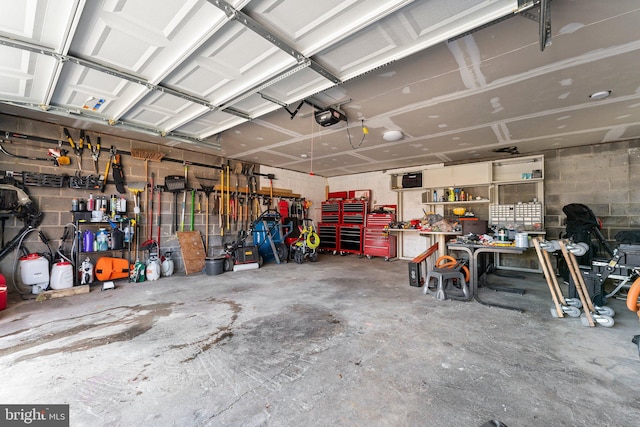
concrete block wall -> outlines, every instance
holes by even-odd
[[[162,162],[151,161],[147,163],[148,177],[155,176],[154,184],[162,186],[167,175],[184,175],[183,162],[197,163],[205,166],[191,164],[188,168],[188,188],[200,189],[200,183],[197,178],[208,178],[204,185],[219,183],[220,171],[215,166],[220,166],[223,160],[218,155],[197,153],[175,146],[166,146],[91,132],[87,130],[94,144],[100,135],[103,150],[113,145],[119,150],[130,152],[134,149],[165,153],[165,158]],[[126,194],[118,194],[114,185],[108,184],[104,193],[94,190],[82,190],[69,188],[67,180],[62,188],[27,186],[29,196],[43,213],[42,222],[39,228],[51,241],[50,245],[54,251],[58,248],[65,224],[72,222],[71,203],[73,198],[87,199],[92,192],[94,197],[115,194],[126,197],[129,218],[133,215],[133,194],[127,190]],[[207,231],[205,210],[206,200],[203,195],[200,203],[202,212],[194,215],[194,230],[199,231],[205,241],[205,232],[210,236],[208,252],[212,257],[222,252],[223,242],[234,240],[242,226],[232,223],[221,232],[214,192],[209,197],[209,227]],[[77,157],[70,151],[71,165],[55,167],[53,162],[14,158],[0,153],[0,171],[21,173],[17,177],[23,172],[32,172],[56,175],[75,175],[78,171]],[[63,148],[72,151],[63,135],[62,126],[9,116],[0,114],[0,130],[63,141]],[[175,207],[173,192],[163,192],[161,196],[161,254],[168,250],[172,252],[177,271],[184,271],[176,231],[173,226]],[[47,150],[56,145],[28,140],[13,140],[4,140],[1,144],[9,153],[29,157],[47,157]],[[145,182],[145,161],[122,154],[122,163],[126,182]],[[303,181],[307,178],[276,169],[268,172],[277,175],[273,185],[284,189]],[[5,223],[5,242],[9,242],[22,228],[23,222],[11,216]],[[140,243],[150,238],[146,219],[145,191],[141,195]],[[15,252],[11,252],[0,263],[0,271],[11,281]],[[325,178],[311,177],[309,184],[301,186],[301,190],[319,188],[322,195],[317,195],[318,205],[324,194]],[[95,174],[93,161],[85,144],[81,176]],[[31,233],[25,241],[29,250],[33,252],[45,252],[46,246],[40,243],[36,233]],[[152,220],[153,238],[157,237],[156,215],[158,208],[156,191],[154,199],[154,214]],[[103,174],[109,155],[108,151],[102,151],[99,158],[99,170]],[[189,193],[186,203],[185,230],[189,230],[191,198]],[[258,187],[269,187],[269,182],[265,177],[257,176]],[[183,192],[178,194],[178,223],[180,223]],[[79,136],[79,129],[67,127],[76,141]],[[246,177],[239,175],[239,186],[242,190],[246,185]],[[232,190],[235,186],[235,175],[231,175],[230,181]],[[101,255],[111,256],[111,252],[91,255],[94,259]],[[264,173],[257,164],[255,172]],[[141,259],[146,259],[148,253],[140,254]],[[71,242],[67,242],[66,249],[70,250]],[[112,181],[111,170],[108,179]],[[199,199],[196,195],[196,208]]]
[[[564,221],[566,217],[562,211],[562,207],[571,203],[581,203],[587,205],[601,219],[603,226],[602,233],[612,246],[616,247],[615,236],[621,230],[640,229],[640,140],[624,141],[572,148],[554,150],[545,153],[545,225],[548,239],[557,238],[564,229]]]

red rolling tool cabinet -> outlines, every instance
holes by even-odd
[[[363,252],[369,259],[375,256],[384,257],[386,262],[397,256],[397,247],[396,236],[389,233],[388,228],[389,224],[396,221],[396,205],[384,205],[367,214],[366,225],[364,229],[364,247]]]

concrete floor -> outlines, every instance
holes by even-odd
[[[318,263],[267,265],[260,269],[212,276],[201,274],[168,278],[139,284],[119,283],[115,290],[101,292],[97,286],[88,294],[37,302],[17,302],[0,313],[0,362],[2,377],[0,403],[70,403],[71,426],[479,426],[495,419],[509,426],[631,426],[640,423],[639,349],[630,341],[640,330],[637,316],[625,309],[624,300],[609,300],[616,313],[614,327],[584,327],[578,318],[553,318],[549,311],[551,300],[542,275],[531,274],[522,279],[490,276],[491,284],[510,284],[527,290],[523,296],[480,288],[482,299],[524,307],[525,313],[488,307],[475,302],[439,301],[408,284],[407,262],[344,256],[321,255]]]

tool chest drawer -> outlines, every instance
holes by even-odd
[[[334,224],[320,223],[318,225],[318,234],[320,238],[320,242],[319,247],[321,250],[332,251],[338,251],[338,225]]]
[[[321,209],[321,222],[326,223],[338,223],[342,222],[342,211],[341,207],[342,203],[341,201],[326,201],[322,202]]]
[[[372,228],[376,227],[383,228],[396,221],[396,214],[382,214],[370,213],[367,214],[366,223],[367,227]]]
[[[339,229],[339,251],[344,252],[348,252],[353,253],[362,254],[362,232],[363,228],[359,225],[342,225]]]

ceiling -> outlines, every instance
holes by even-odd
[[[215,154],[229,158],[329,177],[357,173],[510,156],[492,150],[516,146],[519,154],[640,137],[640,5],[637,0],[548,0],[465,0],[326,0],[322,1],[280,0],[94,0],[0,0],[0,112],[82,129]],[[343,112],[347,119],[325,128],[317,124],[313,114],[329,107]],[[383,140],[383,132],[400,129],[404,138],[393,142]],[[608,98],[595,100],[588,96],[596,91],[612,91]]]

